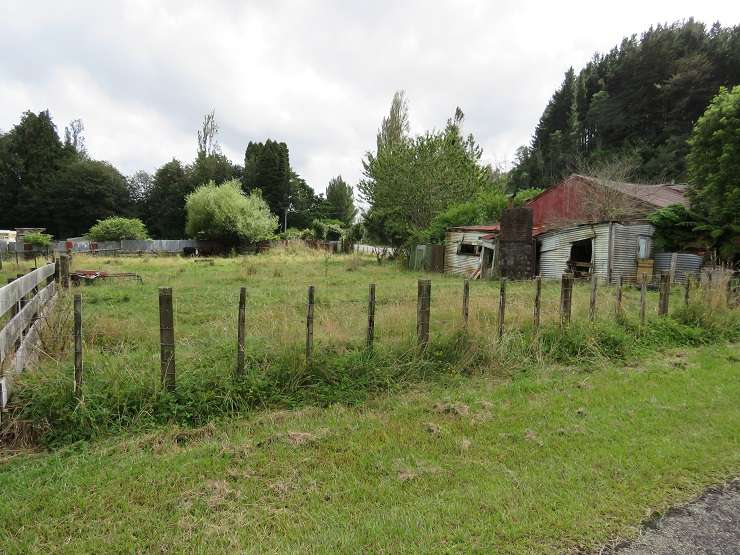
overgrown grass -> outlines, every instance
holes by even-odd
[[[457,375],[492,374],[509,377],[542,363],[578,364],[629,359],[663,347],[699,345],[740,336],[739,318],[734,311],[724,310],[722,298],[696,298],[688,308],[681,308],[679,290],[673,296],[671,317],[656,317],[657,294],[650,293],[650,318],[646,326],[639,325],[637,305],[639,292],[626,287],[623,297],[624,315],[614,318],[614,288],[601,289],[598,320],[587,322],[588,284],[575,287],[572,323],[563,330],[558,324],[558,283],[543,284],[542,328],[536,334],[531,325],[533,290],[531,282],[509,283],[505,335],[497,340],[498,282],[475,282],[472,286],[469,332],[464,334],[461,309],[462,279],[400,271],[393,265],[380,266],[370,257],[329,256],[298,248],[264,255],[201,262],[178,258],[76,258],[75,268],[139,272],[145,281],[143,286],[131,281],[105,282],[79,288],[83,296],[85,367],[84,398],[80,402],[72,396],[72,353],[51,348],[40,370],[24,374],[15,397],[17,419],[30,420],[41,443],[53,446],[125,430],[146,429],[166,422],[200,426],[212,418],[267,407],[293,408],[307,405],[356,404],[382,392],[392,391],[423,380],[445,381]],[[174,287],[177,347],[177,390],[172,394],[162,390],[159,379],[157,286]],[[432,278],[432,337],[426,352],[419,353],[415,340],[416,280],[420,277]],[[234,377],[236,305],[240,285],[248,287],[247,340],[248,369],[243,377]],[[315,346],[312,364],[306,364],[303,352],[305,328],[305,290],[310,283],[317,287]],[[377,283],[376,340],[372,353],[364,347],[367,283]]]
[[[598,552],[603,545],[636,535],[641,521],[676,504],[682,504],[712,485],[738,475],[740,468],[740,353],[736,344],[664,351],[658,356],[622,364],[583,362],[565,365],[534,365],[503,380],[490,373],[470,377],[445,374],[444,381],[422,381],[403,393],[379,397],[357,406],[308,407],[297,411],[263,411],[194,428],[171,425],[150,432],[65,447],[50,453],[15,455],[0,465],[0,544],[6,553],[156,552],[277,553],[547,553]],[[669,318],[655,334],[676,334],[683,341],[706,341]],[[561,341],[549,331],[542,344],[572,360],[571,335]],[[610,345],[627,331],[609,326],[602,331]],[[581,327],[571,332],[584,339]]]
[[[44,256],[40,255],[35,259],[26,260],[21,256],[19,255],[18,264],[15,260],[15,256],[4,253],[2,256],[2,269],[0,269],[0,285],[6,285],[8,278],[16,278],[18,274],[24,274],[26,273],[35,267],[39,267],[47,263],[48,259]]]

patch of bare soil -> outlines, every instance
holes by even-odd
[[[602,553],[614,555],[736,555],[740,554],[740,479],[736,479],[726,485],[708,490],[698,499],[682,507],[674,508],[644,524],[642,534],[636,540],[603,549]]]

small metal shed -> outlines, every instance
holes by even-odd
[[[475,226],[461,226],[448,229],[445,237],[444,274],[459,275],[467,277],[476,277],[481,274],[487,275],[492,271],[495,259],[495,240],[492,234],[499,231],[499,225],[479,225]]]
[[[541,234],[537,237],[537,271],[542,277],[556,279],[566,272],[595,275],[601,280],[614,282],[621,276],[624,281],[636,281],[638,259],[649,259],[652,255],[652,236],[654,232],[653,226],[643,221],[635,222],[603,222],[591,224],[583,224],[560,229],[554,229]]]

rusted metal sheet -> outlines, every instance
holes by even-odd
[[[628,214],[637,217],[643,217],[655,209],[675,204],[689,205],[685,193],[685,186],[670,184],[653,185],[599,180],[592,177],[577,175],[572,175],[563,181],[549,188],[528,202],[527,206],[533,210],[533,220],[534,226],[558,227],[562,228],[570,222],[584,222],[595,221],[603,216],[595,217],[594,210],[600,212],[593,202],[603,196],[603,202],[616,202],[623,205]]]
[[[533,226],[556,225],[570,221],[576,221],[582,217],[582,209],[583,181],[577,176],[571,176],[562,182],[547,189],[529,202],[527,206],[533,210]]]

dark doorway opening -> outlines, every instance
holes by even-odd
[[[593,238],[577,241],[571,244],[570,258],[568,264],[570,272],[576,277],[584,277],[590,275],[592,270]]]

